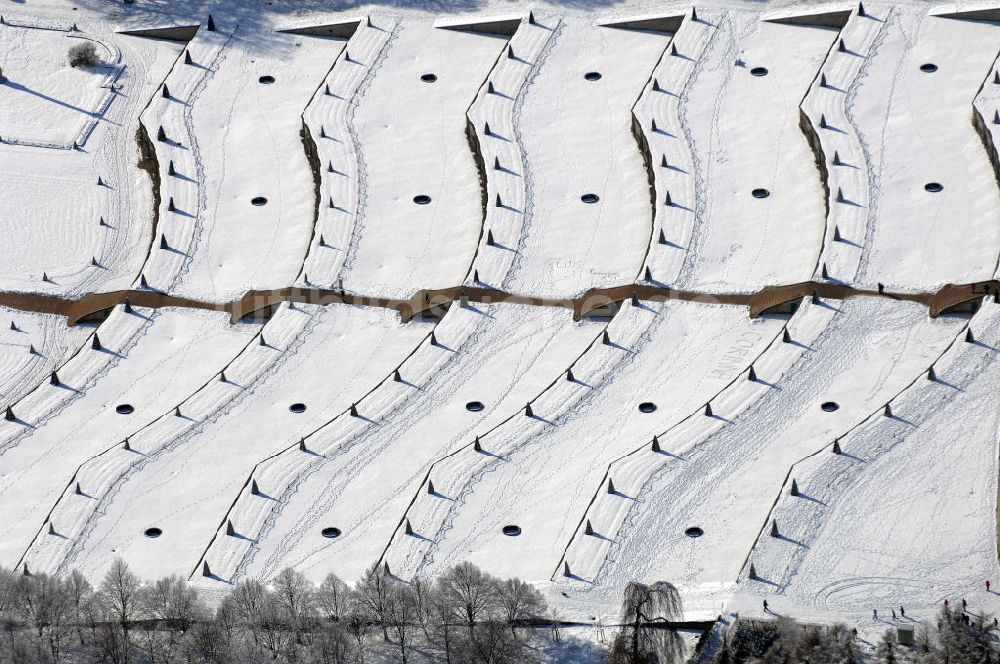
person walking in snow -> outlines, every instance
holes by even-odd
[[[763,602],[763,609],[765,613],[768,613],[769,611],[768,603],[766,599],[764,599]]]
[[[905,617],[905,609],[901,604],[900,609],[901,618],[902,617],[906,618]]]
[[[873,609],[873,621],[878,621],[878,616],[877,609]]]
[[[896,619],[896,615],[895,610],[892,610],[892,620],[895,621]]]
[[[965,598],[963,598],[962,601],[962,607],[963,611],[965,611],[967,607],[967,603]]]

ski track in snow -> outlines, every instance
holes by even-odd
[[[905,601],[929,608],[953,592],[974,592],[984,575],[996,574],[996,415],[975,408],[1000,386],[992,356],[1000,339],[999,307],[986,303],[971,320],[979,342],[966,345],[959,335],[938,354],[942,333],[965,323],[948,318],[930,321],[908,304],[867,299],[803,305],[787,325],[808,328],[810,336],[797,356],[775,337],[749,360],[781,369],[761,375],[775,386],[750,392],[734,368],[734,379],[710,398],[726,424],[689,433],[696,411],[670,426],[664,440],[681,441],[655,469],[638,467],[632,452],[603,466],[622,470],[631,504],[610,508],[601,500],[604,483],[582,489],[596,497],[581,515],[615,516],[612,540],[588,549],[572,516],[555,525],[567,551],[558,562],[571,562],[592,584],[554,574],[548,589],[569,589],[583,602],[611,606],[624,582],[662,571],[691,594],[693,611],[716,611],[718,602],[777,593],[812,610],[852,614],[860,603]],[[477,497],[505,468],[541,466],[561,429],[523,417],[512,396],[549,367],[542,361],[575,325],[555,319],[561,312],[534,312],[516,324],[538,326],[533,335],[553,334],[540,346],[519,353],[523,339],[486,306],[474,313],[456,306],[433,329],[448,351],[420,342],[400,366],[420,366],[416,389],[401,393],[385,377],[358,401],[363,416],[371,405],[374,422],[359,425],[342,412],[307,437],[326,447],[320,457],[285,463],[299,451],[286,439],[253,468],[289,469],[271,505],[254,508],[261,522],[248,541],[207,540],[200,559],[231,581],[253,574],[267,579],[287,564],[311,570],[351,540],[302,544],[396,444],[480,381],[477,356],[508,355],[517,360],[496,390],[497,413],[455,424],[394,481],[414,501],[399,513],[412,519],[421,537],[402,537],[402,522],[385,540],[384,560],[403,578],[438,570],[488,545],[485,529],[518,502],[517,485],[500,483],[476,527],[464,526]],[[109,524],[125,495],[161,461],[185,456],[209,427],[220,424],[286,366],[314,335],[320,320],[315,310],[283,306],[259,332],[275,345],[272,355],[261,359],[256,334],[232,361],[252,364],[254,375],[234,395],[212,396],[210,383],[184,399],[206,409],[180,428],[168,412],[141,429],[149,447],[111,472],[115,444],[81,464],[106,486],[92,505],[73,505],[69,488],[52,509],[78,532],[70,542],[36,536],[25,553],[36,569],[64,573],[75,565],[94,565],[116,524]],[[865,85],[880,86],[889,101],[912,94],[905,76],[927,16],[923,5],[890,7],[844,95],[843,110],[868,172],[865,226],[854,275],[834,275],[856,285],[879,280],[891,288],[922,289],[884,272],[896,256],[891,230],[893,170],[887,170],[891,114],[885,111],[874,126],[858,98]],[[759,24],[757,12],[727,7],[719,17],[680,93],[679,128],[694,167],[690,239],[675,282],[695,288],[707,261],[724,262],[720,277],[727,282],[740,267],[739,244],[712,257],[709,245],[713,176],[723,164],[724,114],[737,58]],[[32,428],[0,422],[0,458],[20,445],[108,375],[148,335],[160,312],[128,317],[119,309],[95,330],[112,353],[96,356],[86,330],[64,335],[39,317],[35,342],[43,357],[19,357],[16,333],[0,360],[11,374],[0,386]],[[587,391],[565,396],[560,372],[532,400],[537,412],[562,427],[613,401],[625,378],[660,340],[671,306],[634,307],[626,303],[605,328],[627,352],[606,348],[594,337],[570,365],[588,368],[596,378]],[[682,536],[691,516],[727,502],[726,485],[765,453],[774,454],[813,500],[791,498],[782,483],[774,506],[760,508],[775,496],[770,487],[748,504],[741,529],[760,527],[760,535],[731,542],[726,563],[685,548],[699,542]],[[531,248],[545,233],[535,200],[541,185],[537,154],[526,148],[523,107],[544,68],[576,25],[559,20],[511,102],[512,133],[520,154],[524,197],[515,253],[498,283],[523,292],[547,291],[553,278],[528,268]],[[836,420],[846,455],[825,454],[816,439],[792,456],[789,440],[842,374],[864,363],[867,354],[888,328],[907,336],[924,329],[935,331],[893,351],[864,386],[866,406],[876,406],[887,391],[897,417],[849,410],[849,420]],[[163,211],[141,272],[157,288],[173,289],[184,283],[215,210],[205,188],[205,166],[192,118],[194,104],[228,55],[233,29],[187,96],[181,119],[197,177],[196,209],[178,253],[156,250],[157,235],[178,222]],[[346,128],[356,164],[354,221],[336,278],[361,269],[358,247],[371,220],[368,163],[355,124],[359,104],[407,25],[397,19],[348,105]],[[94,161],[109,180],[123,183],[136,176],[129,163],[135,147],[98,124],[90,141],[101,139]],[[691,90],[714,67],[728,67],[708,120],[692,117]],[[395,508],[399,494],[377,494],[337,524],[349,533]],[[132,227],[102,241],[100,260],[127,266],[135,241]],[[123,224],[142,218],[143,193],[121,189],[109,218]],[[932,250],[940,237],[930,228],[912,243],[920,258],[906,269],[935,275]],[[83,293],[121,277],[86,268],[59,278],[75,278],[66,293]],[[424,479],[431,467],[443,470],[434,480],[451,501],[427,507]],[[55,366],[74,389],[54,399],[40,381]],[[579,247],[593,280],[600,249],[593,234]],[[475,432],[505,459],[465,455]],[[141,99],[112,104],[106,118],[126,119]],[[965,546],[961,556],[941,557],[942,532]],[[930,486],[919,510],[910,511],[912,486]],[[924,357],[940,368],[939,382],[923,381]],[[746,578],[744,553],[769,584]],[[715,513],[722,532],[731,530],[734,510]],[[777,517],[786,539],[768,537],[766,525]],[[889,545],[911,552],[901,562],[887,561]],[[247,491],[243,488],[224,516],[241,512]],[[121,80],[138,88],[136,69],[124,68]],[[535,477],[540,486],[555,483],[552,469]],[[892,523],[875,538],[873,528],[894,518],[915,528]],[[265,117],[262,138],[279,150]],[[815,270],[832,248],[830,228]],[[570,163],[565,178],[580,179],[579,164]],[[468,272],[485,263],[482,244]],[[556,397],[563,400],[554,416],[545,407]],[[320,205],[330,195],[323,174]],[[657,211],[647,255],[654,252]],[[947,483],[971,485],[965,496]],[[267,246],[277,252],[281,240],[272,235]],[[329,476],[323,492],[315,493],[316,482]],[[705,521],[707,543],[711,543],[713,522]],[[238,121],[231,105],[225,126]],[[486,178],[497,178],[488,159]],[[651,148],[653,169],[661,156]],[[219,177],[232,176],[224,162]],[[871,545],[853,530],[870,534]]]
[[[252,382],[230,399],[211,410],[185,430],[177,434],[166,432],[161,435],[164,441],[159,447],[148,449],[137,463],[123,462],[124,467],[114,479],[104,480],[106,489],[101,498],[87,515],[68,552],[53,554],[62,561],[54,563],[58,570],[68,570],[86,554],[88,541],[101,517],[107,515],[107,506],[113,502],[123,484],[142,471],[145,466],[190,441],[209,425],[223,418],[253,392],[254,386],[265,383],[304,343],[317,324],[315,313],[308,313],[300,324],[293,326],[293,341],[269,363],[265,360],[262,371],[256,373]],[[251,353],[255,350],[253,342],[267,334],[274,343],[273,328],[282,324],[280,313],[276,322],[265,324],[247,347]],[[185,122],[190,123],[193,102],[205,87],[200,83],[185,109]],[[29,547],[26,556],[40,545],[45,546],[45,540],[36,539]],[[199,157],[199,182],[204,182],[204,165]],[[205,207],[204,188],[200,187],[199,210]],[[221,51],[209,71],[216,71],[220,63]],[[153,423],[168,421],[173,416],[168,412]],[[118,447],[117,443],[92,459],[97,459],[111,449]],[[62,498],[71,497],[72,492],[67,491]],[[89,461],[81,465],[81,471],[87,467]],[[52,510],[59,509],[62,499]],[[198,395],[194,395],[183,401],[189,401]],[[193,125],[189,130],[193,138]],[[204,76],[201,83],[208,79]],[[364,81],[370,80],[370,74]],[[59,547],[65,551],[66,546]]]
[[[964,410],[969,419],[977,419],[976,396],[995,391],[997,381],[995,355],[1000,332],[1000,318],[995,304],[985,304],[969,324],[979,340],[974,344],[964,343],[960,334],[935,363],[938,381],[918,379],[892,399],[894,418],[875,413],[841,440],[843,455],[823,454],[804,458],[794,467],[802,490],[813,499],[805,501],[783,495],[771,513],[792,544],[761,535],[751,556],[766,584],[744,578],[740,584],[745,593],[778,592],[814,608],[830,608],[860,617],[873,602],[900,601],[932,611],[943,598],[974,592],[983,579],[997,572],[995,508],[996,494],[996,417],[986,415],[988,448],[982,447],[982,433],[954,447],[947,441],[954,438],[939,431],[942,425],[947,431],[963,420],[954,418],[955,409]],[[845,536],[842,529],[855,527],[873,512],[907,508],[907,502],[913,499],[914,481],[885,482],[883,478],[934,466],[928,482],[941,482],[941,472],[953,465],[954,469],[944,475],[953,483],[977,474],[986,479],[983,493],[977,495],[981,516],[966,522],[953,511],[934,510],[919,531],[921,542],[907,541],[905,545],[930,549],[926,555],[942,555],[931,547],[948,537],[937,532],[950,524],[978,524],[965,544],[975,546],[963,556],[949,554],[929,567],[920,563],[920,557],[900,557],[899,564],[911,566],[911,574],[903,577],[851,576],[842,559],[859,571],[872,560],[865,560],[864,543]],[[886,459],[907,449],[908,463],[888,466]],[[855,589],[858,593],[850,601],[833,599]],[[963,445],[979,446],[977,452],[959,453]],[[935,460],[921,462],[912,455],[927,455]],[[872,549],[868,555],[888,555],[883,549]],[[977,462],[974,470],[961,466],[965,463]],[[934,422],[950,414],[939,426]]]
[[[319,468],[313,467],[304,472],[293,476],[290,481],[286,481],[281,498],[275,502],[274,509],[268,511],[260,527],[266,530],[271,528],[282,510],[277,508],[285,506],[288,502],[288,497],[295,494],[302,483]],[[497,334],[497,330],[478,321],[454,350],[452,357],[465,353],[467,348],[472,347],[484,336]],[[248,551],[238,558],[235,568],[234,577],[242,575],[256,556],[252,546]],[[436,328],[436,333],[444,339],[450,326],[449,321],[455,319],[455,312],[451,311]],[[352,435],[345,441],[337,445],[338,452],[348,450],[356,443],[355,436],[364,438],[367,434],[363,431]],[[421,403],[411,394],[404,397],[403,401],[395,403],[394,412],[398,412],[402,404],[404,408],[407,403],[417,405]],[[537,70],[543,58],[535,56],[533,72]],[[532,179],[526,172],[524,179],[528,188]],[[358,408],[363,411],[366,405],[363,398],[358,404]],[[443,364],[446,368],[455,365],[450,361]],[[262,541],[264,536],[258,535],[254,540]],[[400,371],[406,372],[405,362]],[[547,40],[546,49],[552,40]],[[520,92],[518,99],[524,96]],[[271,565],[265,561],[265,565]]]

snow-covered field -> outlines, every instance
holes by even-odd
[[[1000,345],[997,281],[976,291],[982,307],[930,318],[927,305],[891,296],[995,279],[1000,258],[998,25],[918,4],[722,3],[662,6],[635,0],[615,5],[476,3],[454,12],[436,5],[328,8],[317,3],[109,3],[30,0],[0,8],[0,289],[67,297],[134,287],[223,304],[255,291],[293,286],[332,289],[369,299],[362,304],[282,303],[236,322],[221,311],[115,306],[105,318],[69,328],[60,316],[0,309],[0,474],[0,564],[60,575],[76,568],[96,579],[120,555],[144,578],[179,573],[215,595],[246,577],[270,578],[289,565],[318,581],[331,571],[352,582],[377,561],[403,580],[433,575],[462,560],[537,584],[564,618],[609,620],[628,581],[669,581],[679,588],[689,620],[759,610],[764,597],[777,612],[873,628],[871,609],[905,604],[916,621],[930,616],[942,599],[966,597],[989,611],[1000,604],[978,588],[997,575],[997,349]],[[722,296],[811,281],[872,290],[843,300],[816,296],[752,319],[746,307]],[[531,303],[457,300],[406,322],[381,300],[463,285],[534,298]],[[568,299],[614,288],[608,309],[574,320]],[[77,70],[66,63],[70,43],[94,42],[104,64]],[[684,299],[630,299],[634,285],[684,289]],[[186,26],[165,40],[133,31]],[[841,18],[818,25],[801,15],[836,11]]]

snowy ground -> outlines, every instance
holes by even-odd
[[[698,228],[688,251],[695,254],[680,277],[681,287],[716,292],[736,290],[753,291],[765,285],[808,281],[823,241],[824,221],[823,192],[811,149],[800,128],[799,105],[835,37],[834,30],[761,22],[756,14],[734,12],[718,17],[712,40],[699,61],[696,76],[685,92],[685,129],[697,158],[693,168],[699,200],[695,203],[679,201],[695,209]],[[767,70],[763,77],[752,73],[760,68]]]
[[[60,368],[62,385],[50,385],[47,379],[23,401],[22,422],[3,422],[3,443],[0,449],[0,494],[10,498],[3,501],[1,560],[7,566],[16,564],[58,496],[65,489],[79,464],[167,411],[223,367],[226,360],[249,341],[258,325],[229,325],[226,315],[184,310],[161,310],[131,348],[117,350],[111,338],[102,340],[105,350],[93,350],[88,343],[69,363],[71,368]],[[101,373],[84,383],[74,379],[92,361],[86,356],[113,356],[109,365],[100,358]],[[30,416],[34,409],[48,412],[47,421],[39,422]],[[134,413],[126,415],[116,413],[117,405],[132,404]],[[76,495],[81,500],[95,499]]]
[[[239,27],[228,44],[225,55],[192,103],[189,122],[201,156],[194,165],[201,188],[198,215],[201,223],[200,236],[190,250],[191,258],[187,276],[175,293],[215,301],[235,299],[248,290],[286,287],[298,274],[312,234],[315,202],[312,176],[302,144],[302,112],[342,47],[339,41],[267,32],[267,54],[260,52],[262,38],[252,30]],[[185,105],[187,89],[171,90],[179,101],[155,100],[159,103]],[[258,207],[250,202],[257,197],[267,198],[266,204]],[[260,83],[261,76],[273,76],[274,83]],[[233,28],[219,21],[220,30]]]
[[[70,493],[53,513],[53,522],[73,537],[71,542],[47,538],[34,546],[29,556],[50,569],[77,567],[100,575],[115,552],[127,554],[137,571],[147,576],[168,572],[189,575],[222,514],[258,460],[292,446],[350,406],[354,399],[370,390],[399,364],[428,331],[426,325],[401,325],[395,315],[386,311],[336,307],[316,310],[304,328],[294,321],[298,336],[287,341],[273,336],[269,343],[282,348],[262,349],[253,343],[239,359],[225,368],[228,384],[212,381],[182,404],[185,422],[170,414],[137,432],[130,440],[136,453],[121,450],[88,463],[77,476],[89,486],[100,484],[102,499],[84,505]],[[154,541],[143,536],[144,529],[156,525],[164,534]],[[211,482],[191,469],[215,467]],[[297,402],[307,406],[304,413],[294,413],[288,408]],[[253,352],[274,358],[254,362]],[[306,310],[291,315],[301,320],[310,317]],[[247,370],[262,365],[263,372]]]
[[[622,350],[610,350],[617,360],[608,366],[588,367],[585,361],[574,365],[575,384],[567,385],[569,395],[535,401],[534,409],[544,420],[519,417],[481,439],[483,447],[495,457],[459,456],[431,473],[440,493],[456,500],[452,515],[439,530],[427,530],[419,508],[410,517],[417,531],[435,541],[423,568],[432,574],[465,558],[500,576],[519,575],[534,580],[545,580],[557,568],[565,543],[590,498],[591,488],[601,483],[607,464],[642,441],[647,441],[708,401],[729,381],[745,370],[754,357],[781,331],[780,320],[749,320],[731,307],[674,302],[655,313],[656,319],[635,343]],[[519,537],[506,537],[501,529],[510,523],[522,527]],[[654,413],[639,412],[638,405],[647,401],[658,406]],[[570,458],[586,462],[567,464]],[[475,477],[470,483],[464,481],[472,473]],[[560,410],[550,408],[558,400]]]
[[[358,171],[364,187],[363,206],[358,215],[358,243],[348,258],[343,285],[347,290],[378,296],[407,298],[420,288],[441,288],[459,284],[468,271],[481,230],[482,204],[478,173],[466,138],[465,114],[476,93],[503,48],[503,39],[435,28],[430,22],[414,22],[381,28],[391,32],[368,87],[355,109],[351,137],[358,144],[362,166]],[[436,81],[426,83],[421,77],[426,74],[436,75]],[[429,196],[429,203],[417,204],[416,196]]]
[[[548,309],[495,306],[451,312],[465,334],[462,340],[438,333],[442,348],[423,347],[399,368],[402,383],[390,380],[357,403],[358,411],[365,419],[342,417],[306,438],[306,448],[321,456],[307,456],[296,448],[261,465],[255,473],[259,485],[278,501],[262,500],[243,492],[230,514],[236,528],[256,541],[218,536],[205,557],[224,579],[232,578],[235,573],[268,576],[291,564],[317,579],[332,570],[346,577],[355,577],[375,561],[398,523],[400,511],[422,482],[429,465],[442,456],[470,444],[472,437],[486,434],[538,393],[590,343],[602,327],[592,323],[573,324],[568,312]],[[333,541],[324,539],[319,532],[329,526],[340,528],[344,536]],[[465,405],[477,401],[483,405],[481,412],[470,411]],[[378,493],[369,490],[373,481],[383,488]]]
[[[521,268],[506,287],[513,292],[544,296],[574,296],[591,287],[613,286],[632,281],[638,274],[650,239],[651,213],[646,169],[632,130],[631,103],[639,96],[670,38],[666,35],[600,27],[588,21],[565,21],[556,27],[537,63],[538,70],[517,111],[520,142],[526,158],[524,177],[530,182],[530,197],[526,209],[512,206],[508,214],[527,215],[515,262]],[[582,202],[581,196],[592,193],[600,199],[594,203]],[[591,82],[583,76],[596,72],[602,78]]]
[[[925,4],[873,4],[841,30],[762,21],[763,6],[746,3],[656,6],[644,0],[605,5],[527,7],[504,2],[355,7],[341,13],[315,3],[110,3],[31,0],[2,8],[0,112],[0,287],[70,295],[132,286],[215,300],[298,283],[390,298],[466,283],[534,296],[573,297],[590,288],[652,283],[705,292],[701,302],[625,302],[608,318],[574,320],[565,307],[455,302],[443,316],[402,323],[391,309],[285,304],[255,320],[233,324],[220,312],[116,308],[105,322],[69,329],[55,316],[0,311],[0,390],[15,419],[0,421],[0,563],[60,574],[76,566],[95,578],[120,554],[144,577],[178,572],[212,593],[237,580],[295,566],[315,580],[332,571],[351,581],[378,560],[404,580],[468,559],[495,575],[519,575],[543,589],[564,618],[609,621],[626,582],[666,580],[679,586],[689,619],[758,611],[765,596],[777,612],[877,629],[869,613],[903,603],[916,620],[927,619],[946,596],[995,612],[1000,604],[978,588],[997,577],[997,366],[1000,308],[988,299],[975,316],[929,318],[924,306],[883,297],[804,301],[794,314],[748,319],[746,308],[715,302],[709,295],[819,279],[917,292],[994,277],[1000,252],[1000,200],[993,166],[998,26],[929,15]],[[66,44],[97,39],[113,65],[92,74],[66,68]],[[201,25],[188,44],[122,35],[117,29]],[[453,30],[466,18],[523,18],[512,37]],[[674,35],[604,26],[656,12],[680,21]],[[274,30],[355,21],[354,33],[330,38]],[[161,186],[138,168],[140,123],[152,142]],[[94,83],[114,76],[114,91]]]
[[[599,495],[588,515],[596,532],[615,540],[608,543],[593,537],[577,537],[566,556],[585,578],[596,582],[590,593],[612,592],[624,579],[639,575],[648,579],[669,578],[681,589],[690,612],[716,613],[737,580],[745,557],[783,483],[790,463],[822,448],[883,405],[903,387],[919,376],[961,329],[962,320],[928,319],[920,306],[859,299],[846,302],[791,369],[776,379],[764,360],[754,366],[767,394],[744,411],[734,415],[726,399],[717,399],[714,410],[732,421],[705,438],[669,432],[660,439],[667,456],[645,451],[611,467],[611,474],[624,497]],[[705,534],[695,539],[685,535],[686,528],[701,527]],[[819,406],[831,400],[840,406],[835,413],[824,412]],[[608,557],[595,565],[586,558],[599,553]],[[887,348],[887,339],[902,339]]]
[[[868,206],[871,223],[864,243],[870,255],[866,265],[856,282],[870,286],[878,282],[899,290],[930,290],[946,283],[964,283],[992,278],[997,266],[1000,231],[986,220],[1000,215],[1000,194],[985,148],[970,119],[970,107],[985,79],[992,83],[993,64],[997,56],[997,27],[993,24],[926,15],[922,8],[886,7],[875,13],[884,22],[857,89],[850,92],[848,105],[853,124],[858,128],[872,174]],[[924,190],[926,183],[939,183],[944,189],[936,194]],[[937,71],[928,74],[920,69],[925,64],[937,65]]]
[[[0,248],[0,284],[7,290],[68,294],[129,287],[143,261],[152,233],[152,192],[149,177],[136,167],[141,155],[135,139],[140,114],[180,51],[178,44],[116,35],[110,23],[62,14],[38,17],[28,11],[0,27],[0,66],[8,80],[0,85],[0,200],[4,201],[0,230],[5,240]],[[67,45],[88,40],[98,44],[98,54],[111,64],[82,71],[68,66]],[[74,19],[81,30],[70,31]]]
[[[997,578],[996,503],[997,420],[992,410],[981,406],[996,387],[997,305],[987,304],[969,323],[978,341],[966,344],[962,333],[933,364],[937,379],[931,382],[923,375],[891,400],[893,417],[885,417],[880,408],[840,439],[842,455],[831,454],[827,449],[813,456],[804,456],[790,468],[802,495],[789,497],[786,482],[770,517],[779,523],[780,540],[763,533],[750,556],[761,580],[741,580],[741,596],[733,606],[757,612],[761,594],[773,599],[776,611],[829,619],[837,617],[869,630],[885,629],[891,609],[903,604],[918,622],[932,618],[945,598],[955,602],[966,597],[975,611],[996,614],[1000,605],[983,587],[985,580]],[[872,624],[872,609],[877,609],[886,620]]]

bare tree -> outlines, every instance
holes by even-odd
[[[442,595],[435,583],[429,595],[432,631],[441,642],[444,652],[446,664],[452,664],[453,653],[455,638],[452,629],[457,614],[454,606],[449,602],[448,598]]]
[[[371,619],[367,601],[358,593],[353,593],[344,622],[350,636],[356,645],[358,661],[363,664],[368,636],[368,626]]]
[[[69,608],[69,597],[63,585],[58,579],[44,575],[36,576],[21,576],[18,583],[18,603],[24,617],[32,626],[39,641],[47,643],[52,661],[58,662],[61,658],[65,631],[64,626]]]
[[[343,621],[323,626],[318,632],[312,646],[313,661],[317,664],[347,664],[355,659],[357,655],[350,636],[345,626],[347,614],[345,610]]]
[[[70,607],[70,616],[75,625],[76,632],[81,645],[85,645],[82,626],[84,622],[85,608],[92,594],[93,590],[91,585],[80,571],[74,569],[65,580],[65,585]]]
[[[410,584],[416,601],[417,617],[425,638],[429,640],[431,637],[430,632],[430,628],[434,615],[433,598],[434,594],[433,589],[433,584],[429,583],[423,579],[417,578]]]
[[[314,589],[312,585],[303,574],[290,568],[286,568],[276,576],[273,582],[275,598],[288,623],[295,631],[297,643],[302,643],[302,634],[310,628],[313,621],[316,597]]]
[[[0,622],[7,633],[9,646],[13,652],[14,646],[14,635],[21,621],[19,616],[18,597],[18,575],[5,568],[0,568]]]
[[[324,580],[316,591],[316,598],[319,606],[329,621],[340,622],[347,613],[351,600],[351,590],[345,582],[331,572]]]
[[[122,559],[118,558],[113,563],[105,575],[100,588],[100,595],[106,607],[118,623],[121,629],[121,654],[124,664],[130,662],[130,648],[129,635],[130,623],[137,617],[140,606],[140,580]]]
[[[162,622],[165,629],[147,631],[146,638],[148,647],[158,649],[160,659],[166,664],[170,662],[182,647],[181,638],[190,628],[195,621],[201,619],[206,613],[203,602],[195,590],[181,577],[175,575],[162,578],[144,589],[142,595],[143,604],[148,615]]]
[[[376,564],[367,570],[357,585],[357,592],[371,615],[379,624],[382,630],[384,640],[388,640],[387,620],[388,616],[390,584],[391,579],[384,569]]]
[[[245,651],[243,657],[251,660],[260,656],[262,651],[275,658],[285,649],[285,632],[287,625],[283,618],[283,613],[273,594],[269,592],[259,580],[249,579],[240,582],[223,603],[230,605],[224,610],[231,611],[238,636],[242,636]]]
[[[200,599],[194,589],[189,587],[184,579],[176,575],[172,575],[161,579],[144,588],[141,596],[143,607],[150,617],[160,621],[170,630],[186,631],[202,611]]]
[[[387,617],[400,650],[400,659],[404,664],[408,661],[407,648],[412,637],[412,629],[418,618],[418,605],[415,593],[409,585],[392,579],[389,585],[389,590],[387,598]]]
[[[471,635],[477,622],[483,619],[496,609],[498,600],[496,580],[469,562],[461,562],[443,573],[436,581],[441,600],[455,608],[468,626]]]
[[[503,623],[491,621],[483,623],[470,640],[468,656],[464,659],[470,659],[487,664],[526,664],[534,659],[523,649],[508,631]]]
[[[517,578],[511,578],[497,584],[499,605],[513,636],[516,638],[515,625],[519,622],[523,622],[537,617],[546,611],[546,603],[543,595],[533,586]]]
[[[189,661],[204,664],[226,664],[232,661],[231,654],[232,645],[224,631],[217,622],[200,622],[193,626],[186,641],[186,655]]]

